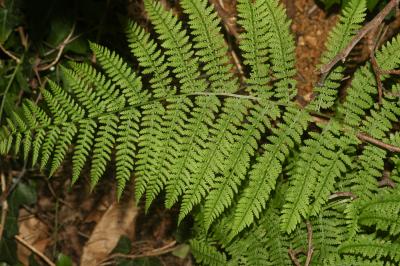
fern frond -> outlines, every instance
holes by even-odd
[[[377,94],[376,78],[369,63],[367,65],[357,70],[352,81],[351,86],[347,91],[347,95],[345,101],[342,106],[339,107],[339,115],[343,117],[346,124],[353,126],[358,126],[369,109],[374,106],[376,101],[372,98]],[[397,68],[400,64],[400,56],[397,52],[400,48],[400,36],[398,35],[385,45],[376,54],[377,63],[382,70],[389,70]],[[387,77],[384,76],[380,78],[384,81]]]
[[[162,123],[165,112],[165,107],[158,101],[153,103],[142,106],[142,119],[140,125],[139,140],[138,138],[139,151],[137,156],[138,160],[136,165],[135,194],[137,201],[142,197],[151,179],[152,174],[160,162],[155,155],[161,153],[163,149],[163,138]],[[151,39],[150,34],[146,33],[141,27],[134,23],[130,23],[127,29],[127,33],[132,53],[138,58],[139,64],[144,68],[142,73],[151,75],[150,83],[155,97],[164,97],[175,94],[176,90],[171,85],[171,81],[170,74],[164,61],[164,57],[159,51],[157,44]]]
[[[271,89],[268,85],[269,81],[270,81],[269,74],[270,67],[268,63],[269,58],[268,55],[268,43],[271,37],[267,21],[265,18],[267,11],[264,1],[259,1],[239,0],[237,4],[238,15],[239,17],[238,23],[243,27],[245,31],[241,33],[239,46],[242,51],[242,54],[244,58],[244,64],[251,67],[250,77],[246,81],[249,85],[248,90],[256,95],[259,95],[268,98],[272,95]]]
[[[72,143],[72,141],[77,132],[77,130],[76,126],[72,123],[68,123],[64,125],[63,126],[55,147],[53,158],[51,165],[51,167],[49,177],[51,177],[59,167],[64,159],[66,155],[67,151],[69,147]]]
[[[132,54],[138,59],[139,65],[143,67],[142,74],[153,74],[150,80],[154,95],[155,98],[162,98],[175,93],[175,89],[171,87],[172,78],[170,77],[170,73],[167,66],[165,63],[165,56],[160,51],[160,49],[151,37],[145,30],[135,23],[129,22],[126,32],[131,50]]]
[[[88,118],[96,117],[105,112],[105,106],[102,102],[101,98],[96,91],[94,87],[90,86],[85,82],[72,70],[67,68],[61,67],[63,76],[66,82],[65,86],[67,90],[71,90],[76,97],[78,104],[82,106],[87,113]]]
[[[231,246],[225,247],[231,258],[229,261],[230,265],[252,265],[257,266],[290,265],[291,262],[287,254],[288,246],[284,246],[287,240],[281,233],[279,227],[279,216],[275,216],[274,218],[278,219],[269,224],[268,227],[259,226],[253,229],[247,234],[234,241]]]
[[[250,172],[249,183],[240,197],[236,208],[234,221],[232,227],[232,235],[236,235],[253,222],[256,217],[257,219],[264,208],[271,192],[275,187],[276,180],[282,171],[282,164],[289,153],[289,149],[292,148],[301,141],[301,135],[308,124],[309,116],[307,112],[303,110],[299,110],[295,108],[288,108],[283,118],[283,122],[279,125],[277,129],[273,129],[273,135],[268,138],[269,143],[264,146],[264,153],[260,156]]]
[[[82,120],[79,124],[79,130],[77,135],[77,139],[74,154],[72,160],[73,169],[72,176],[72,185],[77,181],[86,162],[89,156],[94,140],[95,132],[97,128],[97,124],[94,120],[88,119],[86,120]]]
[[[276,80],[274,83],[274,97],[285,102],[289,102],[296,94],[296,83],[294,76],[296,72],[295,67],[295,45],[292,34],[290,32],[290,20],[288,20],[285,10],[278,0],[263,0],[263,4],[267,8],[265,14],[265,18],[268,23],[270,35],[268,44],[270,52],[271,62],[273,74]]]
[[[341,245],[338,251],[343,254],[358,254],[368,258],[383,259],[387,257],[396,263],[400,263],[400,244],[382,240],[376,239],[370,236],[359,236],[355,240],[345,243]]]
[[[358,173],[352,181],[354,184],[353,189],[357,196],[364,198],[371,198],[372,194],[376,192],[378,188],[378,179],[382,176],[384,168],[384,162],[387,152],[379,147],[367,145],[364,149],[358,160],[359,164],[358,169]],[[381,106],[375,105],[376,110],[371,110],[371,115],[366,118],[362,123],[361,130],[364,132],[368,132],[369,135],[379,140],[384,140],[387,132],[392,129],[393,125],[392,123],[397,122],[400,115],[400,105],[395,101],[383,100],[382,105]]]
[[[146,198],[146,209],[148,209],[152,202],[164,187],[168,179],[168,172],[170,172],[173,158],[177,156],[180,152],[180,147],[178,144],[181,140],[184,130],[183,128],[188,119],[187,117],[192,103],[190,99],[186,97],[181,97],[169,100],[163,120],[162,124],[161,137],[160,137],[162,145],[156,163],[156,168],[153,168],[150,178],[147,185]]]
[[[227,48],[223,38],[217,27],[219,22],[217,18],[212,6],[207,6],[207,1],[198,1],[186,0],[181,3],[185,11],[189,16],[189,22],[194,36],[194,48],[197,49],[196,55],[198,56],[200,61],[204,63],[204,69],[211,83],[211,90],[218,92],[234,92],[238,90],[238,84],[230,72],[232,66],[228,61],[226,56]],[[200,152],[201,148],[205,147],[205,143],[209,133],[208,127],[211,127],[216,113],[220,104],[219,99],[214,96],[197,97],[195,102],[196,106],[192,112],[192,117],[188,120],[179,149],[183,155],[173,159],[172,163],[171,172],[168,178],[166,206],[171,207],[183,192],[186,185],[186,180],[190,180],[190,173],[196,171],[196,165],[200,164],[201,157]]]
[[[336,255],[338,256],[332,256],[328,259],[324,265],[331,266],[343,265],[360,266],[388,266],[395,265],[388,262],[381,261],[377,260],[372,260],[359,256],[346,255],[342,256]]]
[[[192,117],[189,118],[185,126],[181,142],[179,148],[180,154],[172,160],[166,190],[166,200],[165,205],[169,208],[173,206],[184,192],[187,185],[187,180],[189,180],[192,173],[196,170],[196,166],[201,159],[201,150],[205,148],[208,137],[209,138],[210,128],[213,124],[214,118],[220,104],[218,97],[210,96],[205,97],[201,96],[197,96],[195,104],[197,105],[192,110]]]
[[[219,25],[221,22],[212,5],[207,6],[207,0],[182,0],[180,3],[185,13],[189,15],[189,25],[192,30],[191,33],[193,35],[194,47],[197,51],[195,53],[203,64],[204,64],[203,69],[206,73],[211,84],[211,89],[220,92],[228,92],[233,93],[238,90],[237,80],[230,71],[233,67],[229,61],[227,56],[228,50],[224,39],[220,31]]]
[[[242,99],[233,99],[231,98],[226,100],[223,112],[212,129],[210,131],[212,138],[205,144],[207,145],[201,152],[199,162],[193,166],[193,172],[188,181],[188,187],[184,194],[182,201],[179,217],[179,222],[190,212],[195,205],[199,204],[202,199],[205,195],[209,187],[214,183],[216,172],[221,171],[220,167],[222,163],[228,156],[231,153],[234,137],[237,133],[237,127],[242,121],[250,102]]]
[[[118,184],[117,193],[117,197],[120,198],[125,187],[126,182],[129,181],[131,174],[134,169],[134,160],[136,153],[136,148],[135,144],[137,143],[139,136],[139,128],[140,112],[136,109],[131,109],[120,112],[120,123],[118,127],[118,130],[116,142],[116,177]]]
[[[94,54],[98,60],[101,67],[103,68],[110,79],[112,81],[121,88],[122,92],[130,105],[134,105],[142,102],[146,102],[148,96],[146,92],[142,91],[142,83],[139,77],[137,77],[135,73],[123,60],[120,56],[106,48],[97,44],[90,43],[90,47]]]
[[[49,126],[45,139],[42,146],[41,153],[40,169],[43,170],[46,166],[50,158],[52,152],[60,134],[60,128],[56,126]]]
[[[80,107],[70,95],[59,86],[55,83],[53,81],[49,80],[49,86],[52,93],[52,97],[55,99],[48,99],[47,101],[50,105],[49,101],[53,101],[53,104],[58,103],[59,107],[65,114],[70,120],[75,121],[82,119],[85,115],[85,113],[84,109]]]
[[[97,184],[100,178],[104,173],[106,169],[107,164],[111,159],[111,153],[116,141],[117,129],[117,124],[119,119],[116,115],[110,114],[99,117],[99,123],[98,132],[96,136],[94,141],[93,154],[92,164],[90,173],[90,177],[91,189]]]
[[[341,210],[336,210],[328,208],[321,211],[319,215],[310,219],[310,222],[312,226],[313,234],[313,238],[312,242],[314,247],[314,252],[313,257],[312,264],[319,265],[333,265],[328,262],[332,259],[331,257],[336,255],[338,247],[346,240],[347,225],[345,216]],[[303,232],[303,235],[306,235],[306,232]],[[340,264],[332,264],[335,265],[342,265]]]
[[[375,225],[377,230],[387,231],[391,235],[396,235],[400,234],[400,224],[399,220],[400,214],[400,195],[398,190],[392,193],[381,193],[376,196],[372,199],[363,203],[363,206],[360,210],[360,214],[358,218],[358,222],[362,225],[370,226]]]
[[[173,72],[179,80],[181,86],[180,90],[184,93],[199,92],[206,90],[207,86],[204,80],[200,78],[200,73],[198,69],[198,61],[192,50],[192,46],[189,41],[189,37],[187,36],[186,31],[182,29],[182,24],[170,11],[166,11],[159,2],[152,0],[144,0],[145,8],[159,36],[159,38],[162,42],[162,47],[166,49],[165,53],[168,59],[169,65],[173,68]]]
[[[162,42],[162,46],[166,49],[165,53],[168,57],[169,64],[173,68],[173,72],[179,80],[181,85],[180,91],[186,93],[204,91],[207,86],[204,79],[200,79],[200,73],[196,57],[193,57],[193,53],[191,45],[188,41],[186,31],[182,29],[182,25],[170,11],[165,11],[160,3],[150,0],[145,1],[145,7],[159,36],[159,38]],[[183,127],[187,119],[186,114],[192,103],[189,99],[180,98],[172,101],[165,115],[163,128],[167,128],[168,132],[163,132],[163,143],[165,144],[161,152],[159,167],[158,167],[148,183],[146,206],[148,207],[157,194],[160,192],[170,177],[171,161],[179,152],[172,152],[181,148],[178,144],[184,131]]]
[[[202,240],[190,240],[191,250],[197,262],[203,264],[203,265],[218,266],[222,266],[227,264],[226,254],[220,252],[214,247],[210,245]]]
[[[309,207],[311,194],[315,194],[315,201],[312,207],[312,214],[316,216],[322,204],[327,201],[329,194],[333,191],[334,187],[335,178],[340,176],[342,172],[346,172],[346,167],[343,161],[348,162],[351,160],[343,153],[341,149],[337,150],[340,126],[336,122],[332,122],[324,126],[321,133],[310,132],[311,139],[303,141],[305,145],[301,148],[299,158],[297,159],[295,168],[291,171],[290,186],[286,194],[286,202],[283,207],[282,214],[282,226],[290,233],[301,220],[302,217],[307,218],[310,213]]]
[[[104,110],[107,112],[114,112],[120,110],[125,106],[126,102],[125,98],[115,84],[104,75],[100,72],[90,65],[85,63],[70,63],[71,66],[75,73],[75,78],[79,79],[84,84],[88,87],[95,88],[98,99],[98,104],[103,106]]]
[[[343,9],[339,21],[331,31],[326,44],[326,50],[321,59],[321,64],[327,64],[331,60],[348,44],[351,39],[361,27],[366,15],[366,0],[352,0],[347,2],[347,3]],[[320,107],[325,109],[332,107],[337,97],[337,90],[339,87],[343,76],[344,66],[335,66],[325,79],[323,86],[317,86],[313,91],[319,96],[311,103],[310,108],[319,111]]]
[[[204,221],[205,227],[207,230],[212,223],[226,208],[230,206],[234,196],[238,192],[238,188],[245,177],[250,163],[250,158],[253,156],[258,145],[257,141],[261,138],[261,134],[264,133],[266,128],[270,128],[271,126],[270,120],[274,120],[280,115],[277,105],[266,103],[261,106],[254,106],[250,111],[248,118],[249,122],[244,125],[244,129],[239,131],[235,138],[234,145],[229,155],[226,160],[222,161],[221,170],[222,175],[217,178],[212,187],[211,191],[206,198],[204,210]]]
[[[135,197],[138,202],[146,190],[147,185],[153,172],[151,169],[156,169],[158,161],[156,156],[160,154],[162,147],[162,138],[161,140],[162,132],[162,117],[165,113],[165,109],[160,102],[154,102],[156,103],[146,105],[142,107],[142,118],[140,126],[141,126],[140,134],[138,142],[139,151],[137,157],[135,172],[136,172],[135,185]]]

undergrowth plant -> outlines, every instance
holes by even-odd
[[[93,189],[113,160],[116,167],[116,180],[120,197],[128,181],[133,177],[137,202],[144,198],[146,209],[159,195],[164,195],[166,208],[179,204],[179,224],[189,215],[194,218],[192,252],[198,262],[207,265],[398,265],[400,261],[400,189],[400,158],[395,148],[400,146],[399,118],[400,114],[400,84],[394,76],[385,74],[380,77],[385,87],[383,100],[378,104],[377,80],[369,61],[355,71],[343,101],[338,98],[345,74],[345,63],[339,63],[329,73],[323,83],[314,88],[315,96],[307,106],[301,107],[296,102],[295,44],[284,9],[277,0],[237,0],[238,23],[242,29],[238,43],[245,75],[240,74],[230,55],[230,49],[221,31],[221,20],[208,0],[181,0],[180,4],[187,20],[183,21],[156,0],[144,0],[144,6],[156,38],[136,23],[131,22],[126,30],[130,49],[139,64],[139,70],[135,71],[119,55],[100,45],[90,43],[98,64],[73,63],[63,68],[62,83],[49,81],[46,89],[41,90],[45,102],[39,105],[27,99],[20,112],[14,112],[1,131],[0,151],[4,154],[13,151],[53,175],[72,149],[72,183],[76,182],[85,166],[89,166],[91,185]],[[344,9],[335,28],[330,33],[320,64],[327,64],[345,47],[363,24],[366,11],[366,0],[351,0]],[[381,71],[397,69],[400,65],[400,36],[396,36],[375,53]]]

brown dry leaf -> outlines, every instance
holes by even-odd
[[[88,241],[85,245],[83,250],[83,254],[81,258],[81,264],[86,266],[97,265],[107,257],[117,244],[119,239],[123,235],[132,236],[134,232],[136,217],[138,213],[138,209],[134,201],[133,196],[129,201],[111,204],[98,223],[95,227]]]
[[[47,225],[42,222],[34,216],[29,214],[23,209],[21,209],[19,215],[20,219],[19,220],[19,236],[41,253],[43,253],[48,245],[51,241],[49,237],[48,229]],[[33,253],[29,249],[22,245],[18,243],[17,250],[17,255],[20,262],[24,265],[28,265],[28,258]]]

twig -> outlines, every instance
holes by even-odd
[[[147,257],[151,257],[163,255],[169,253],[173,251],[177,248],[176,243],[176,241],[172,241],[164,246],[159,248],[148,251],[141,254],[125,254],[117,253],[113,254],[106,259],[104,263],[100,264],[103,265],[108,265],[107,261],[109,261],[118,258],[129,259],[133,259]]]
[[[400,70],[381,70],[381,74],[387,74],[396,75],[400,75]]]
[[[383,84],[381,78],[381,72],[379,67],[375,56],[373,50],[370,55],[372,68],[374,73],[377,84],[378,90],[378,103],[381,104],[382,104],[383,92]]]
[[[301,265],[298,259],[297,258],[297,254],[298,254],[295,250],[291,249],[290,250],[289,248],[288,253],[291,259],[294,264],[294,265],[298,266],[302,266]]]
[[[383,93],[383,85],[381,77],[381,70],[376,59],[375,54],[377,48],[380,41],[380,39],[384,39],[381,37],[386,33],[382,33],[382,27],[380,27],[378,33],[376,31],[372,32],[371,31],[370,37],[368,43],[368,47],[370,51],[370,57],[373,73],[374,71],[375,78],[377,83],[378,91],[378,103],[380,104],[382,103]],[[380,36],[377,40],[376,37],[377,35],[381,35]]]
[[[27,161],[24,161],[24,164],[22,169],[16,178],[16,179],[11,186],[7,187],[4,193],[1,194],[0,198],[0,202],[1,202],[7,199],[11,192],[13,191],[20,181],[25,174],[26,172]]]
[[[306,261],[304,265],[305,266],[309,266],[311,262],[312,257],[314,250],[312,243],[313,235],[312,227],[310,222],[308,221],[306,222],[307,230],[307,239],[308,243],[307,256]]]
[[[378,186],[381,187],[387,186],[391,188],[395,188],[396,187],[396,183],[390,178],[390,172],[385,170],[383,173],[382,179],[379,181]]]
[[[364,133],[357,133],[356,136],[361,140],[370,143],[374,145],[392,152],[399,153],[400,153],[400,147],[395,146],[390,144],[385,143],[370,136]]]
[[[9,51],[5,49],[3,45],[0,42],[0,49],[7,55],[12,59],[16,61],[17,64],[20,64],[21,63],[21,59],[20,59],[14,55]]]
[[[70,32],[63,42],[58,46],[58,52],[55,59],[49,64],[42,66],[37,66],[37,71],[44,71],[49,69],[55,65],[56,65],[58,61],[59,61],[64,50],[67,44],[69,44],[71,38],[72,38],[75,28],[75,24],[73,24],[73,25]]]
[[[0,240],[2,240],[3,232],[4,232],[5,222],[8,210],[8,205],[7,198],[4,198],[1,203],[2,210],[1,214],[0,227]],[[6,182],[4,173],[1,173],[0,176],[2,194],[4,194],[6,191]]]
[[[358,197],[351,192],[337,192],[335,193],[331,195],[330,195],[328,199],[330,200],[341,197],[349,197],[353,200],[357,198]]]
[[[367,142],[374,145],[387,150],[391,152],[398,153],[400,153],[400,147],[385,143],[385,142],[376,139],[362,132],[358,132],[360,133],[356,133],[356,137],[362,141]],[[313,115],[312,117],[314,122],[317,123],[322,123],[324,124],[329,123],[329,118],[318,116]],[[344,132],[349,131],[346,128],[342,129]]]
[[[209,0],[209,2],[213,4],[219,16],[222,20],[223,24],[226,28],[227,32],[234,36],[238,41],[239,38],[239,34],[235,25],[236,18],[234,14],[231,14],[227,11],[223,1],[219,0]]]
[[[54,263],[46,256],[41,252],[38,250],[33,246],[26,241],[21,237],[19,235],[15,235],[15,239],[21,244],[26,247],[43,260],[48,265],[52,266],[56,266],[56,264]]]
[[[394,8],[398,6],[400,0],[391,0],[375,17],[375,18],[366,24],[353,38],[348,45],[337,54],[331,61],[326,64],[322,66],[320,70],[321,76],[319,84],[321,86],[324,82],[327,76],[333,67],[340,61],[344,62],[349,54],[355,46],[367,33],[376,28],[382,23],[385,18]]]

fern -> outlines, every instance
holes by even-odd
[[[190,244],[192,248],[192,252],[198,262],[202,263],[206,265],[213,265],[217,266],[221,265],[225,265],[227,261],[226,256],[225,254],[219,252],[214,248],[210,246],[206,243],[200,240],[191,240]]]
[[[209,265],[288,265],[292,263],[287,250],[294,251],[300,264],[310,259],[312,265],[398,265],[400,258],[398,247],[400,228],[399,220],[400,210],[399,206],[400,158],[389,145],[400,147],[398,120],[400,116],[399,84],[391,75],[383,75],[385,90],[381,103],[377,105],[377,82],[371,64],[367,63],[355,71],[343,101],[338,101],[337,90],[342,84],[346,64],[337,65],[325,78],[325,82],[314,89],[316,97],[305,107],[299,107],[293,100],[296,93],[294,43],[284,9],[277,0],[237,0],[238,23],[241,27],[238,45],[245,69],[243,77],[237,74],[229,56],[230,49],[220,28],[221,21],[213,7],[207,0],[183,0],[179,2],[187,22],[180,21],[174,13],[156,0],[144,0],[145,9],[152,26],[148,31],[134,22],[129,22],[125,31],[135,63],[131,64],[114,52],[98,44],[89,43],[97,64],[71,63],[62,68],[61,82],[49,81],[47,87],[40,90],[44,100],[39,104],[28,100],[7,118],[0,132],[0,153],[5,154],[15,152],[53,177],[71,149],[72,155],[72,183],[77,182],[84,169],[89,168],[90,186],[93,190],[114,160],[117,195],[119,199],[133,175],[137,202],[144,197],[146,210],[163,193],[168,209],[179,203],[178,224],[190,215],[194,217],[193,238],[189,242],[197,263]],[[350,0],[343,10],[338,23],[329,36],[321,63],[326,64],[344,48],[364,22],[366,5],[365,0]],[[396,36],[376,53],[377,63],[384,70],[398,69],[400,65],[400,37]],[[379,185],[382,177],[389,178],[391,187]],[[312,258],[306,258],[310,245],[314,248]]]
[[[238,201],[238,205],[236,210],[232,228],[233,228],[232,234],[235,235],[251,224],[254,220],[254,218],[258,218],[262,210],[264,209],[270,193],[275,188],[276,180],[282,170],[282,165],[291,148],[294,148],[295,144],[300,142],[303,131],[307,125],[309,118],[308,112],[295,109],[288,109],[283,118],[284,123],[280,124],[278,128],[273,130],[274,134],[269,139],[270,143],[264,146],[264,153],[258,160],[250,172],[249,181],[248,185],[244,190]]]
[[[329,34],[328,40],[326,46],[326,52],[322,55],[321,62],[323,64],[327,64],[337,54],[342,50],[356,33],[360,29],[366,15],[366,0],[359,0],[357,1],[348,1],[346,6],[342,9],[342,13],[339,19],[339,21]],[[321,108],[329,108],[333,106],[337,96],[337,90],[343,77],[344,66],[336,66],[326,77],[323,84],[315,88],[314,93],[318,95],[318,98],[311,105],[315,110],[319,110]]]

